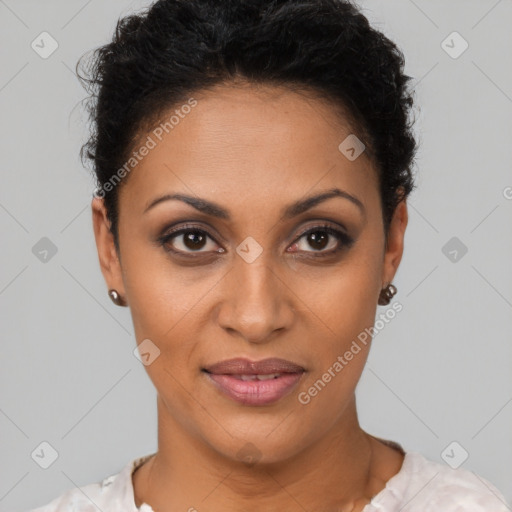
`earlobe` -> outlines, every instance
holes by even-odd
[[[92,217],[94,233],[99,260],[100,268],[109,290],[114,289],[122,296],[124,295],[124,286],[122,278],[121,266],[114,242],[114,238],[110,228],[111,226],[107,214],[103,199],[94,197],[91,204],[92,212]]]

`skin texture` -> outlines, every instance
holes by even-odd
[[[379,291],[394,278],[402,256],[407,217],[405,201],[395,210],[386,247],[376,171],[365,154],[350,162],[337,147],[352,131],[327,101],[273,86],[225,85],[193,95],[199,103],[143,158],[120,189],[119,218],[120,256],[116,252],[101,198],[92,199],[93,223],[101,269],[108,286],[117,290],[131,309],[137,344],[148,338],[160,349],[160,356],[145,368],[157,391],[159,453],[133,474],[136,505],[146,502],[159,512],[191,509],[215,511],[285,510],[360,511],[400,468],[404,455],[371,437],[359,427],[354,392],[367,358],[370,342],[306,405],[299,403],[298,394],[308,390],[365,329],[374,325]],[[272,405],[247,407],[228,398],[215,388],[200,368],[235,356],[256,360],[279,356],[307,369],[294,391]],[[284,206],[334,187],[356,196],[364,206],[364,214],[346,198],[331,198],[288,220],[280,218]],[[166,193],[183,193],[213,201],[231,212],[231,221],[202,214],[182,201],[164,201],[143,213],[150,201]],[[177,257],[156,242],[172,225],[183,226],[185,221],[208,234],[202,243],[185,245],[183,233],[166,244],[191,256]],[[349,247],[331,235],[322,245],[301,234],[324,223],[348,234],[355,242]],[[250,235],[262,247],[262,254],[249,264],[235,250]],[[257,463],[249,465],[240,460],[239,450],[257,453]],[[314,255],[342,246],[335,256],[315,259]]]

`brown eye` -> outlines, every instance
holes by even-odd
[[[166,251],[186,255],[195,253],[224,252],[222,248],[220,250],[214,251],[217,245],[211,236],[206,231],[193,227],[188,227],[186,226],[166,234],[159,239],[160,243],[165,249]]]
[[[203,248],[207,237],[203,233],[196,231],[188,231],[183,234],[183,245],[192,250],[197,250]]]
[[[311,247],[317,250],[322,250],[327,246],[330,235],[324,232],[320,231],[316,231],[314,232],[310,232],[307,236],[307,240]]]
[[[292,246],[300,252],[312,253],[313,256],[329,256],[339,251],[345,247],[350,247],[355,241],[345,233],[327,225],[323,226],[318,226],[311,229],[302,234]],[[301,239],[306,242],[301,244]],[[314,249],[308,251],[308,247]]]

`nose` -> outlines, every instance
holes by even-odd
[[[223,281],[222,302],[219,307],[217,320],[220,326],[231,334],[253,344],[260,344],[268,342],[274,339],[277,333],[289,329],[294,318],[294,310],[293,303],[294,295],[289,287],[267,261],[260,257],[252,263],[248,263],[241,258],[235,262],[234,266]]]

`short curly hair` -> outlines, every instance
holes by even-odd
[[[187,101],[191,94],[242,78],[250,83],[275,85],[313,92],[346,113],[352,129],[366,146],[366,154],[371,158],[378,173],[384,229],[387,238],[390,222],[397,205],[414,189],[412,166],[417,143],[412,134],[412,93],[408,88],[409,77],[403,73],[404,56],[395,44],[369,24],[368,20],[351,0],[159,0],[141,12],[119,19],[111,42],[94,50],[84,77],[80,72],[85,54],[77,62],[77,75],[88,92],[87,107],[92,128],[91,138],[81,147],[80,156],[92,161],[98,189],[102,191],[112,234],[118,251],[118,187],[106,186],[113,175],[127,160],[141,134],[160,120],[168,109]]]

